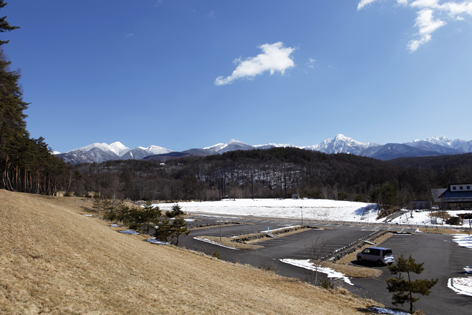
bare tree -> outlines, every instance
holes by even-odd
[[[309,273],[309,282],[315,285],[319,285],[319,278],[318,274],[321,264],[325,257],[327,252],[327,248],[326,241],[323,239],[318,237],[305,244],[305,249],[311,262],[313,263],[314,267],[313,271]]]

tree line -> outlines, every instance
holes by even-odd
[[[70,193],[82,195],[89,191],[99,191],[105,195],[136,200],[218,200],[222,198],[276,198],[291,197],[293,193],[303,197],[376,202],[386,207],[393,205],[406,206],[410,200],[431,200],[431,189],[444,186],[453,181],[470,181],[472,177],[472,154],[456,157],[461,163],[451,165],[449,156],[436,157],[435,168],[430,165],[429,158],[414,158],[411,166],[405,161],[383,161],[347,154],[328,154],[295,148],[273,148],[264,150],[234,151],[203,157],[185,157],[169,160],[163,165],[158,161],[130,160],[76,165],[70,172]],[[425,159],[426,163],[422,166],[421,159]]]

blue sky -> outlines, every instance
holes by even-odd
[[[253,0],[163,0],[115,1],[11,0],[0,12],[10,23],[22,28],[0,36],[11,41],[3,47],[14,68],[21,68],[24,100],[32,103],[27,111],[28,129],[33,137],[43,136],[53,150],[64,152],[96,142],[120,142],[129,147],[156,145],[177,151],[206,146],[235,139],[251,144],[282,143],[304,146],[317,144],[340,133],[363,142],[403,142],[435,136],[472,140],[472,1],[408,0],[311,0],[307,1]]]

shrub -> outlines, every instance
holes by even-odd
[[[322,279],[320,283],[320,286],[325,289],[329,290],[333,290],[334,289],[334,285],[333,284],[329,279],[330,278],[325,278],[327,279]]]
[[[446,224],[453,225],[460,225],[461,222],[459,217],[455,216],[457,217],[450,217],[450,218],[446,220]]]

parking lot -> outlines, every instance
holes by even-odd
[[[415,308],[423,310],[427,314],[464,314],[469,312],[472,305],[472,297],[459,295],[447,287],[448,278],[464,275],[463,268],[467,265],[472,265],[472,251],[458,246],[452,239],[451,235],[415,233],[416,228],[404,228],[400,226],[385,227],[381,225],[343,224],[338,224],[308,221],[304,220],[303,225],[317,226],[322,229],[314,229],[304,232],[266,240],[257,244],[265,247],[255,250],[234,250],[201,242],[193,238],[200,236],[229,237],[248,234],[301,224],[301,220],[267,218],[202,215],[195,215],[192,222],[188,222],[189,227],[205,224],[218,224],[222,221],[233,221],[243,223],[236,225],[218,225],[201,229],[195,229],[187,236],[181,237],[181,243],[187,248],[203,251],[210,255],[217,250],[223,260],[247,264],[257,267],[274,268],[278,274],[305,280],[309,278],[311,273],[305,269],[282,263],[279,259],[310,259],[308,248],[319,241],[325,243],[324,252],[330,253],[375,231],[382,230],[410,233],[414,234],[397,234],[385,242],[381,246],[392,248],[395,257],[401,254],[407,256],[411,255],[419,262],[424,262],[425,271],[418,277],[422,278],[438,278],[440,282],[433,288],[430,297],[421,297],[419,301],[415,303]],[[350,279],[354,285],[343,285],[352,293],[378,301],[392,308],[390,294],[387,289],[385,280],[390,276],[388,269],[384,266],[377,266],[369,264],[362,264],[363,267],[380,269],[382,273],[379,277],[372,279]]]

